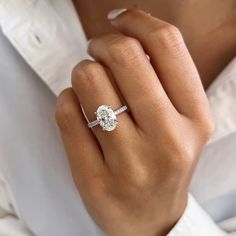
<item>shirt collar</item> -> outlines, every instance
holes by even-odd
[[[91,59],[91,57],[87,54],[86,49],[87,40],[83,28],[72,3],[70,0],[59,0],[55,1],[41,0],[0,0],[0,23],[3,32],[12,44],[31,67],[48,86],[54,94],[58,95],[63,89],[70,86],[70,77],[71,71],[75,64],[86,58]],[[236,61],[236,57],[218,76],[206,92],[208,97],[215,122],[215,131],[209,143],[213,142],[231,133],[236,131]]]
[[[0,24],[3,32],[12,44],[31,67],[56,95],[57,95],[65,88],[70,86],[70,74],[73,67],[81,60],[89,57],[86,51],[86,44],[87,40],[76,12],[72,3],[70,0],[59,0],[55,1],[43,0],[0,0]]]

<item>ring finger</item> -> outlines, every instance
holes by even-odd
[[[87,118],[90,122],[97,119],[94,113],[100,105],[110,105],[114,111],[119,108],[123,105],[120,99],[111,83],[107,74],[104,67],[100,63],[88,60],[84,60],[77,65],[74,69],[72,75],[72,86],[77,96]],[[134,134],[135,130],[135,125],[127,112],[123,112],[117,116],[119,123],[114,131],[108,132],[104,132],[99,124],[93,128],[92,127],[94,133],[98,140],[104,152],[109,150],[125,143],[130,138],[129,136]]]

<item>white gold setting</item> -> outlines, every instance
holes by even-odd
[[[102,128],[103,131],[111,131],[115,129],[118,123],[117,116],[119,114],[127,110],[127,106],[126,105],[121,107],[114,111],[110,105],[102,105],[98,107],[96,112],[95,113],[97,119],[93,121],[88,123],[88,127],[91,128],[99,124]]]

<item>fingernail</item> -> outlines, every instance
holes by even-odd
[[[93,39],[91,38],[87,40],[87,48],[88,48],[90,44]]]
[[[128,9],[113,9],[115,10],[111,10],[108,14],[107,16],[108,20],[112,20],[116,19],[119,15],[126,11]]]

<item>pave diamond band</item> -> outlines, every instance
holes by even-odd
[[[117,115],[127,110],[129,108],[125,105],[121,107],[114,111],[115,115]]]
[[[129,108],[125,105],[121,107],[114,111],[110,105],[100,105],[95,113],[97,119],[93,121],[88,123],[88,127],[91,128],[97,125],[100,125],[104,131],[111,131],[115,129],[118,123],[117,117],[116,116],[121,113],[127,110]]]

